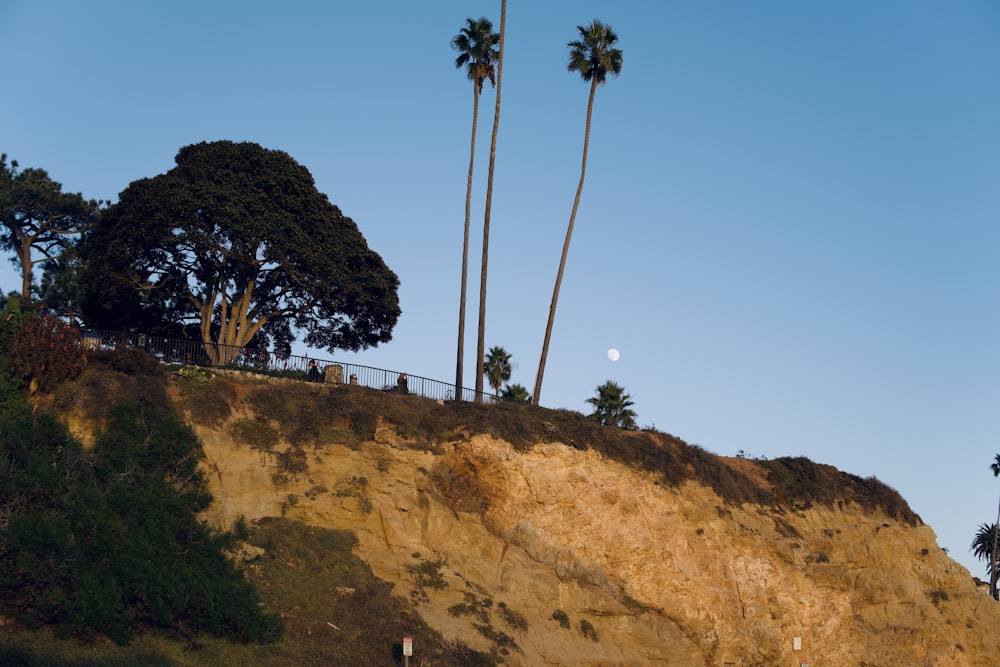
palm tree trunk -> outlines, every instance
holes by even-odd
[[[477,81],[473,81],[474,101],[474,110],[472,124],[472,130],[466,201],[465,206],[465,218],[461,276],[460,305],[458,328],[455,399],[462,400],[463,381],[465,316],[467,293],[468,254],[471,212],[471,201],[478,113],[479,97],[479,85]]]
[[[475,402],[483,402],[483,374],[485,350],[485,327],[488,248],[491,207],[497,138],[500,117],[502,76],[504,56],[505,23],[506,17],[506,0],[502,0],[496,85],[496,94],[495,111],[492,134],[484,223],[479,310],[478,337],[476,375],[476,391]]]
[[[998,518],[993,533],[993,544],[990,555],[990,595],[995,599],[999,599],[997,587],[997,552],[998,532],[1000,532],[1000,506],[998,506]]]
[[[559,294],[569,247],[581,196],[585,178],[593,104],[598,79],[593,78],[588,102],[584,143],[580,178],[568,226],[556,279],[546,327],[532,401],[534,405],[539,405],[543,377]]]

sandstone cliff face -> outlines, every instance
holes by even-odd
[[[196,426],[206,449],[206,469],[215,499],[209,518],[220,523],[280,515],[318,526],[353,530],[359,539],[358,553],[380,578],[396,583],[397,594],[414,599],[423,618],[447,637],[484,650],[496,642],[505,647],[510,665],[731,665],[1000,666],[1000,606],[975,587],[968,571],[940,550],[930,527],[912,527],[850,506],[784,512],[775,508],[726,506],[712,491],[692,483],[673,489],[658,485],[652,476],[557,442],[540,443],[524,454],[489,436],[439,444],[438,454],[407,448],[388,424],[377,429],[371,441],[353,449],[332,442],[308,450],[307,470],[282,476],[276,449],[265,451],[234,442],[225,430]],[[735,460],[732,464],[753,468],[753,461]]]

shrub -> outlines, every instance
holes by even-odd
[[[8,513],[0,525],[0,615],[16,618],[31,627],[54,626],[57,636],[95,637],[99,632],[124,645],[143,626],[209,633],[242,641],[272,641],[282,634],[279,619],[260,610],[257,594],[223,553],[232,545],[232,536],[212,530],[196,516],[211,502],[198,469],[200,446],[193,432],[170,412],[141,405],[139,400],[118,402],[109,409],[106,430],[98,435],[92,450],[86,453],[53,416],[0,412],[0,458],[0,505]]]
[[[85,366],[86,360],[81,344],[81,335],[79,329],[66,323],[59,318],[41,315],[27,317],[20,331],[11,342],[8,357],[11,370],[39,390],[48,392],[60,384],[79,375]]]

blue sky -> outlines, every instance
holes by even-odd
[[[723,455],[803,456],[888,483],[937,531],[940,545],[980,577],[986,570],[967,551],[978,524],[994,521],[1000,486],[987,467],[1000,448],[1000,328],[997,262],[1000,245],[1000,5],[990,0],[887,0],[615,3],[553,1],[510,4],[490,242],[486,346],[503,345],[519,364],[512,380],[532,388],[551,291],[579,172],[588,87],[564,66],[575,27],[597,17],[615,28],[625,57],[622,75],[597,91],[587,177],[565,274],[542,394],[543,405],[584,412],[596,386],[612,378],[633,396],[640,421]],[[111,201],[133,180],[167,171],[181,145],[214,139],[248,140],[286,151],[311,170],[321,191],[357,222],[369,243],[401,278],[402,317],[390,344],[337,359],[446,380],[454,377],[462,230],[472,101],[471,84],[454,66],[449,42],[469,17],[488,16],[499,26],[499,2],[270,3],[5,0],[0,6],[0,39],[8,55],[0,114],[0,149],[25,166],[43,167],[68,190]],[[465,383],[473,386],[479,261],[493,94],[488,88],[482,98],[473,211]],[[15,289],[17,275],[4,263],[0,288]],[[605,354],[612,346],[622,351],[616,363]]]

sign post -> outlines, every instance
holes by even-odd
[[[403,637],[403,649],[404,663],[405,667],[409,667],[409,657],[413,655],[413,641],[411,637]]]

